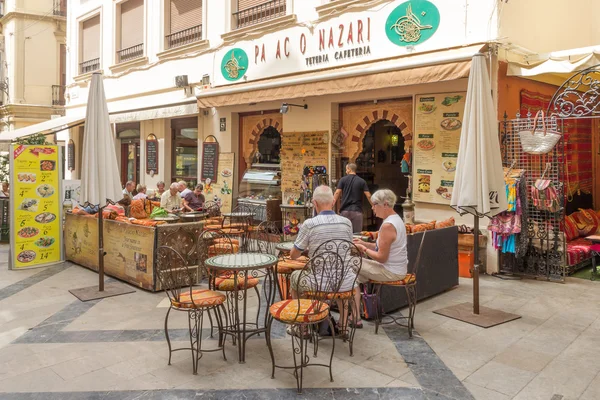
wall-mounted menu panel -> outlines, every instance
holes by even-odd
[[[413,199],[417,201],[441,204],[450,204],[453,187],[465,105],[466,92],[456,92],[458,93],[424,94],[415,96],[415,118],[413,162]]]
[[[218,163],[219,147],[217,142],[203,142],[202,147],[202,161],[201,176],[201,180],[204,181],[208,178],[215,182],[218,178]]]

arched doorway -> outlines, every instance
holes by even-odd
[[[257,150],[253,156],[253,163],[270,164],[280,164],[281,135],[277,129],[272,126],[269,126],[264,129],[259,138],[257,144]]]

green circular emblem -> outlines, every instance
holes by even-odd
[[[427,0],[412,0],[401,4],[391,12],[386,21],[385,27],[387,36],[391,42],[397,45],[402,46],[416,45],[424,42],[433,36],[440,24],[440,13],[436,6]]]
[[[249,64],[248,57],[245,51],[239,48],[235,48],[228,51],[225,55],[222,60],[221,67],[221,71],[224,78],[229,81],[236,81],[243,77],[247,70]]]

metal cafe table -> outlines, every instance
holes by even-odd
[[[233,290],[227,292],[229,317],[228,326],[224,327],[224,333],[233,335],[237,338],[239,363],[245,363],[246,340],[251,337],[262,332],[266,334],[266,323],[270,305],[274,302],[275,292],[274,284],[276,278],[273,266],[277,264],[277,259],[274,255],[258,253],[236,253],[213,256],[205,261],[206,266],[214,270],[215,275],[226,275],[233,280]],[[247,322],[247,292],[249,279],[257,279],[264,276],[263,289],[264,301],[266,302],[265,313],[262,326],[258,324],[261,309],[260,304],[261,300],[259,295],[259,300],[256,322]]]

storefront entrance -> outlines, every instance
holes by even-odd
[[[121,153],[121,170],[121,183],[124,188],[127,181],[132,181],[137,184],[140,178],[140,125],[138,121],[133,123],[117,124],[116,128],[117,136],[120,141]]]
[[[171,182],[183,180],[187,182],[189,188],[194,188],[198,181],[198,120],[196,116],[188,118],[172,119],[171,124],[173,138],[172,153],[172,171]]]

